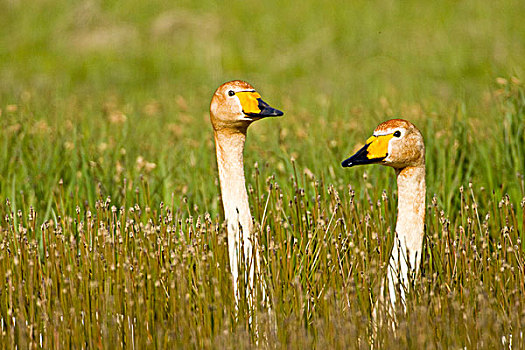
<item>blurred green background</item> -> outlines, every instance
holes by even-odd
[[[300,2],[268,1],[31,1],[0,1],[0,100],[2,136],[0,175],[1,197],[34,205],[49,217],[60,178],[72,204],[92,202],[102,192],[122,203],[146,177],[155,203],[187,196],[190,202],[216,213],[219,206],[213,138],[208,116],[209,99],[218,85],[233,78],[250,81],[270,104],[285,111],[284,118],[261,121],[250,128],[246,153],[247,175],[251,174],[254,162],[258,162],[266,175],[274,173],[285,183],[291,172],[290,158],[296,158],[298,166],[333,184],[360,186],[363,170],[369,172],[371,185],[380,189],[394,186],[392,174],[376,167],[358,170],[341,169],[339,163],[366,139],[378,123],[391,117],[403,117],[414,122],[426,135],[429,195],[436,193],[442,206],[454,205],[458,187],[472,181],[477,185],[512,193],[514,201],[521,199],[523,164],[523,103],[505,105],[505,97],[519,95],[525,60],[525,1],[304,1]]]

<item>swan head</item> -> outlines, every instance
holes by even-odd
[[[375,129],[373,134],[366,142],[364,146],[349,158],[342,162],[342,167],[350,167],[363,164],[381,164],[400,169],[412,166],[419,166],[424,164],[425,150],[423,137],[420,131],[411,122],[401,119],[392,119],[382,123]]]
[[[210,117],[214,130],[227,129],[236,129],[245,130],[254,121],[267,117],[282,116],[283,112],[272,107],[262,100],[260,95],[249,83],[238,80],[225,83],[218,87],[213,96],[210,106]]]

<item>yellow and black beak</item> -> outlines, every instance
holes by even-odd
[[[243,109],[243,113],[250,117],[261,118],[272,116],[282,116],[284,113],[281,111],[271,107],[267,103],[263,101],[259,93],[253,91],[240,91],[235,93],[239,99]]]
[[[342,162],[342,167],[350,167],[358,165],[379,163],[385,159],[388,155],[388,146],[390,139],[394,136],[391,134],[386,135],[371,136],[366,142],[365,146],[358,150],[354,155]]]

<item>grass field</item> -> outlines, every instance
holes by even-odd
[[[0,4],[0,348],[246,348],[258,345],[265,348],[369,348],[372,338],[371,315],[392,246],[396,212],[394,171],[378,166],[343,169],[339,163],[364,143],[377,124],[394,116],[408,119],[420,128],[426,140],[427,186],[426,236],[421,269],[407,298],[407,312],[397,312],[395,333],[389,325],[389,315],[380,304],[374,344],[386,348],[509,348],[509,334],[514,348],[524,348],[525,306],[525,37],[524,1],[308,1],[178,1],[175,6],[164,1],[112,1],[2,0]],[[237,318],[231,283],[212,132],[207,109],[215,87],[231,79],[243,79],[254,85],[269,104],[286,112],[284,117],[255,123],[249,130],[245,154],[245,170],[256,231],[261,238],[262,271],[258,278],[266,281],[272,308],[270,313],[261,299],[256,314],[257,332],[249,325],[246,299],[240,301]]]

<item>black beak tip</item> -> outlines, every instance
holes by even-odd
[[[354,165],[351,160],[352,159],[347,159],[345,160],[341,163],[342,167],[352,167]]]
[[[260,114],[262,116],[282,116],[284,113],[282,111],[269,107],[267,107],[263,109]]]
[[[285,114],[281,111],[276,109],[274,109],[275,113],[275,116],[281,116]]]
[[[261,116],[282,116],[284,113],[281,111],[272,107],[265,102],[260,98],[258,98],[258,106],[261,111],[259,114]]]

